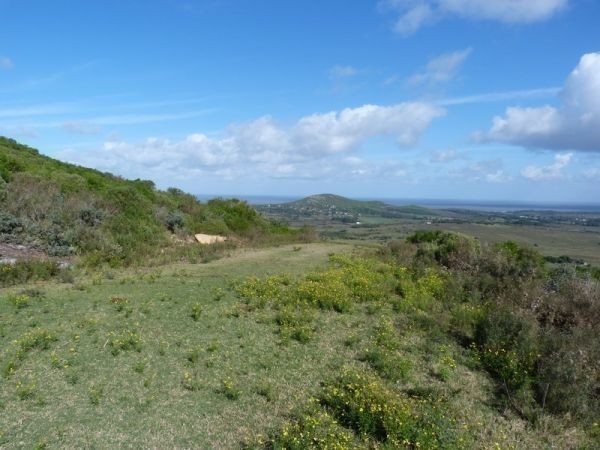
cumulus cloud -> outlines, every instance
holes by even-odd
[[[490,131],[486,133],[480,133],[475,136],[477,140],[503,142],[533,148],[559,150],[574,150],[600,152],[600,52],[583,55],[579,63],[569,76],[560,94],[562,104],[558,107],[546,105],[539,107],[508,107],[503,116],[494,117]]]
[[[169,140],[152,138],[138,143],[129,143],[118,140],[112,140],[105,143],[102,149],[90,152],[66,151],[62,156],[72,161],[132,176],[190,178],[207,173],[215,174],[222,173],[232,178],[244,174],[252,173],[259,176],[284,177],[317,177],[323,175],[328,166],[319,161],[346,158],[344,164],[358,170],[360,160],[347,154],[360,147],[367,139],[376,136],[390,136],[401,146],[413,146],[433,120],[445,113],[445,109],[425,103],[415,102],[389,106],[369,105],[321,114],[315,114],[303,117],[291,126],[285,127],[276,123],[269,115],[247,123],[232,125],[218,137],[210,137],[204,134],[193,134],[180,141],[173,142]]]
[[[554,163],[547,166],[540,166],[530,165],[526,167],[521,171],[521,175],[525,178],[535,181],[543,181],[556,180],[565,178],[563,171],[564,168],[569,165],[572,159],[573,155],[572,153],[566,153],[564,154],[557,154],[554,158]]]
[[[423,26],[448,17],[460,17],[475,20],[489,20],[512,24],[519,23],[531,23],[546,20],[567,7],[569,0],[440,0],[382,0],[379,4],[385,8],[396,10],[400,14],[394,26],[394,30],[400,34],[407,35],[414,33]]]
[[[472,51],[471,47],[463,50],[446,53],[431,59],[427,64],[425,70],[414,75],[408,80],[409,85],[430,84],[435,84],[444,83],[450,81],[456,77],[462,65]]]

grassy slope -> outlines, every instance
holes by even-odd
[[[317,312],[317,336],[305,344],[280,345],[271,310],[245,311],[227,286],[230,281],[247,276],[283,273],[299,275],[326,262],[329,252],[351,252],[353,247],[330,244],[312,244],[295,251],[290,246],[254,251],[239,251],[231,257],[205,265],[174,265],[155,271],[124,272],[114,279],[99,277],[76,286],[47,284],[37,286],[45,291],[45,298],[31,300],[28,307],[18,309],[3,298],[0,304],[0,340],[3,360],[13,341],[39,326],[59,338],[45,350],[31,350],[12,376],[0,379],[0,448],[25,448],[44,443],[50,447],[73,448],[89,447],[236,448],[242,439],[275,428],[297,407],[319,391],[319,383],[335,375],[341,365],[357,360],[381,319],[402,319],[387,306],[368,311],[363,304],[350,313]],[[470,368],[463,349],[439,334],[428,335],[413,324],[400,322],[402,354],[414,368],[403,389],[433,390],[448,398],[457,422],[465,425],[479,448],[538,448],[545,448],[551,440],[559,448],[565,448],[572,436],[560,430],[534,431],[509,413],[502,415],[493,407],[492,383],[484,373]],[[125,351],[115,356],[110,353],[109,332],[122,329],[138,331],[142,341],[141,352]],[[458,365],[446,382],[437,376],[441,357],[450,356]],[[229,377],[242,393],[237,400],[228,399],[219,390],[223,379]],[[199,388],[192,392],[181,385],[186,372],[193,374]],[[270,401],[256,392],[259,385],[270,385],[273,393]],[[129,300],[121,312],[110,300],[115,295]],[[203,308],[198,321],[189,317],[195,303]],[[191,349],[199,349],[197,362],[191,363],[187,357]],[[215,289],[225,289],[224,297],[216,302]],[[30,395],[22,389],[35,384]]]
[[[40,154],[36,150],[0,136],[0,242],[24,244],[58,257],[83,256],[89,265],[127,265],[140,262],[147,264],[149,258],[163,254],[160,250],[174,245],[168,238],[169,233],[175,233],[182,237],[201,232],[231,236],[252,240],[293,237],[293,231],[268,221],[245,203],[235,200],[212,200],[202,205],[196,198],[177,189],[158,190],[150,180],[126,180],[111,174],[62,162]]]

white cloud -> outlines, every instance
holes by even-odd
[[[529,23],[547,20],[568,6],[568,0],[381,0],[379,4],[385,8],[397,11],[400,15],[394,26],[394,30],[403,35],[410,35],[423,26],[448,17],[456,16],[473,20],[489,20],[512,24],[523,23]]]
[[[451,178],[458,179],[462,181],[473,182],[479,182],[484,181],[492,183],[498,183],[511,181],[512,177],[503,170],[503,160],[495,159],[493,160],[485,160],[477,161],[461,168],[449,170],[448,174]]]
[[[435,102],[437,105],[444,106],[494,102],[510,100],[520,98],[553,97],[560,93],[561,88],[557,87],[553,87],[549,88],[541,88],[525,90],[486,93],[460,97],[447,98]]]
[[[425,84],[436,84],[450,81],[456,77],[462,65],[472,51],[471,47],[466,49],[443,54],[432,59],[427,64],[425,70],[412,76],[407,82],[412,85]]]
[[[289,127],[281,127],[268,115],[248,123],[232,125],[219,137],[212,137],[202,134],[193,134],[181,141],[173,142],[168,140],[152,138],[139,143],[129,143],[121,141],[109,141],[99,150],[88,152],[65,151],[63,156],[71,161],[117,172],[128,176],[193,178],[206,173],[214,174],[225,170],[230,178],[246,174],[261,177],[317,177],[329,170],[335,170],[335,165],[328,165],[342,154],[346,159],[342,164],[361,171],[361,159],[347,155],[359,147],[368,139],[375,136],[391,136],[401,146],[414,145],[433,120],[446,112],[442,108],[424,103],[402,103],[392,106],[366,105],[335,112],[305,116]]]
[[[440,163],[445,163],[453,161],[458,159],[462,157],[456,150],[451,149],[449,150],[442,150],[434,152],[430,160],[431,162]]]
[[[572,153],[566,153],[564,154],[556,154],[554,158],[554,163],[547,166],[539,166],[531,165],[526,167],[521,171],[521,175],[525,178],[535,181],[544,181],[561,179],[566,178],[562,170],[571,162],[573,155]]]
[[[359,70],[351,66],[345,66],[335,65],[330,69],[329,73],[331,78],[336,78],[334,79],[352,77],[358,74]]]
[[[478,140],[503,142],[516,145],[534,148],[560,150],[600,151],[600,53],[590,53],[582,56],[578,65],[570,74],[561,93],[562,105],[557,107],[547,105],[540,107],[508,107],[504,116],[493,117],[492,127],[488,133],[479,133],[475,136]]]
[[[462,16],[475,19],[480,19],[495,20],[506,23],[528,23],[546,20],[567,6],[569,0],[487,0],[483,1],[479,0],[438,0],[437,2],[441,10],[445,12],[455,13]]]
[[[0,68],[5,70],[9,70],[13,68],[14,67],[14,63],[13,62],[10,58],[6,57],[1,57],[0,60]]]
[[[425,24],[429,24],[435,20],[435,13],[429,4],[425,2],[412,4],[405,10],[397,20],[394,26],[394,30],[398,33],[406,36],[414,33]]]

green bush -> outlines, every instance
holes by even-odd
[[[394,382],[407,379],[412,368],[412,365],[409,360],[401,356],[396,352],[383,348],[374,346],[366,351],[363,358],[373,369],[383,377]]]
[[[325,386],[321,395],[321,402],[341,424],[355,431],[360,437],[374,439],[392,448],[426,448],[430,449],[447,448],[459,448],[458,441],[459,434],[452,424],[445,416],[443,405],[438,399],[419,399],[408,397],[388,388],[370,373],[356,369],[345,369],[339,377]]]
[[[504,383],[511,392],[530,385],[534,375],[534,370],[538,357],[539,349],[535,319],[528,317],[525,312],[519,314],[507,309],[502,308],[488,312],[476,325],[474,341],[478,348],[480,357],[483,364],[491,373]]]
[[[267,442],[259,442],[254,447],[264,448],[265,446],[274,449],[303,450],[308,449],[349,450],[362,448],[362,446],[357,445],[352,432],[340,426],[334,418],[324,411],[318,410],[303,414],[298,419],[286,422],[270,440],[264,440]]]
[[[57,276],[63,271],[55,261],[41,260],[20,260],[13,264],[0,264],[0,286],[4,286],[18,284],[23,284],[31,281],[46,280]]]

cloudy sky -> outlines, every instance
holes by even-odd
[[[19,140],[50,156],[127,176],[154,180],[161,187],[176,186],[201,195],[302,195],[329,192],[358,197],[509,200],[572,202],[600,202],[600,2],[593,0],[301,0],[108,0],[83,2],[75,0],[0,0],[0,134]]]

